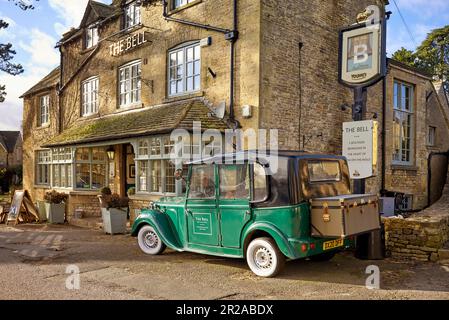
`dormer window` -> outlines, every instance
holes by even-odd
[[[133,2],[128,5],[125,8],[124,26],[126,30],[127,29],[130,28],[141,23],[141,6],[135,2]]]
[[[86,49],[91,48],[97,45],[99,38],[98,31],[98,27],[93,25],[91,25],[86,29],[85,42],[85,47]]]

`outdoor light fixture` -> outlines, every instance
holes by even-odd
[[[115,151],[113,147],[111,147],[113,146],[109,147],[107,151],[106,151],[107,153],[107,157],[108,155],[109,160],[112,160],[110,161],[114,160],[115,156]]]

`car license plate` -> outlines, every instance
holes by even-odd
[[[328,250],[343,246],[344,244],[344,240],[342,239],[338,239],[336,240],[328,241],[323,243],[323,250]]]

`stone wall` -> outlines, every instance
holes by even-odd
[[[148,208],[150,204],[150,200],[144,199],[140,197],[135,197],[131,196],[130,199],[129,207],[130,217],[130,221],[131,225],[132,225],[136,218],[138,214],[138,213],[141,209]]]
[[[393,258],[405,258],[424,261],[434,260],[438,252],[449,239],[449,215],[445,217],[438,216],[434,217],[416,217],[405,219],[394,218],[390,219],[385,219],[386,241],[386,248]]]
[[[96,194],[70,193],[67,209],[67,220],[70,221],[73,217],[76,209],[83,211],[83,217],[101,217],[101,209],[99,200]]]

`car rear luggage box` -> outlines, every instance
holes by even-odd
[[[380,218],[378,202],[378,197],[374,195],[341,195],[341,196],[322,198],[311,200],[311,234],[315,237],[345,237],[359,234],[378,229],[380,228]]]

